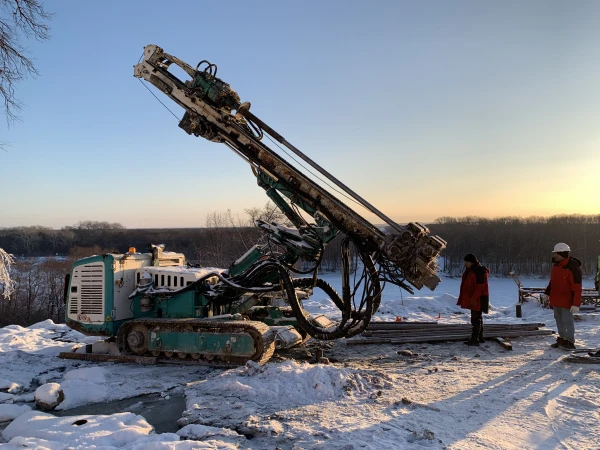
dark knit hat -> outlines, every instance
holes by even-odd
[[[469,262],[473,264],[477,264],[479,262],[474,254],[468,254],[464,257],[464,261]]]
[[[566,259],[567,258],[569,257],[569,252],[567,251],[563,251],[565,252],[557,252],[557,254],[561,256],[561,257]]]

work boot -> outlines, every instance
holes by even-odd
[[[479,336],[481,332],[482,328],[481,327],[478,323],[474,323],[472,327],[472,331],[471,336],[469,340],[464,342],[465,345],[473,346],[477,345],[478,347],[479,343]]]
[[[563,341],[561,345],[562,348],[570,350],[574,350],[576,349],[575,344],[565,339],[563,339]]]
[[[469,346],[479,346],[479,329],[474,329],[471,336],[470,340],[469,340],[463,343]]]
[[[557,341],[550,346],[553,348],[557,348],[562,346],[564,341],[564,339],[560,337],[557,337]]]
[[[472,338],[470,338],[472,339],[468,341],[467,340],[466,345],[471,346],[479,346],[480,344],[480,342],[478,338],[476,337]]]
[[[481,327],[481,329],[479,333],[478,338],[479,343],[485,343],[485,341],[483,331],[483,327]]]

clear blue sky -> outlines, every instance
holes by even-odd
[[[244,162],[225,146],[188,136],[132,74],[146,44],[155,44],[193,65],[205,58],[219,66],[219,75],[239,93],[243,101],[252,101],[252,111],[319,163],[398,222],[427,221],[446,215],[545,215],[561,213],[600,213],[600,2],[532,1],[310,1],[296,2],[116,1],[98,2],[45,2],[53,14],[50,41],[27,43],[41,76],[18,84],[16,96],[26,104],[21,121],[9,128],[0,123],[0,139],[12,145],[0,153],[0,226],[41,225],[58,228],[84,220],[119,222],[128,227],[203,227],[207,213],[230,211],[243,216],[243,209],[266,204],[267,199]],[[157,96],[181,117],[182,111],[159,92]]]

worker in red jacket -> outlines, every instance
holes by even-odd
[[[581,262],[577,259],[570,256],[570,247],[564,243],[557,243],[554,248],[553,265],[551,273],[550,281],[544,293],[549,296],[550,304],[553,310],[559,335],[556,342],[550,345],[554,348],[562,347],[566,349],[575,349],[575,339],[574,335],[575,331],[573,314],[579,312],[579,308],[581,304],[582,288],[582,275]]]
[[[594,281],[595,288],[600,294],[600,256],[599,254],[598,259],[596,273]]]
[[[600,295],[600,256],[598,256],[598,260],[595,278],[594,282],[595,284],[595,288],[598,292]],[[588,352],[589,356],[598,357],[600,357],[600,350],[595,351],[597,352]]]
[[[489,270],[480,264],[474,254],[467,254],[464,258],[465,269],[463,273],[459,297],[457,303],[462,308],[471,310],[471,314],[472,334],[470,340],[464,343],[470,346],[479,346],[479,344],[484,342],[484,333],[482,313],[488,313],[489,309],[489,301],[488,278]]]

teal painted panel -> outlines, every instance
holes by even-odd
[[[189,290],[184,292],[167,296],[168,294],[159,294],[137,293],[133,300],[133,309],[135,318],[148,318],[152,317],[173,318],[201,318],[205,317],[206,306],[208,301],[204,296],[194,290]],[[142,311],[142,299],[145,303],[144,307]]]
[[[117,332],[121,325],[128,321],[127,318],[126,320],[114,321],[116,322],[109,321],[102,324],[92,324],[70,320],[67,321],[67,325],[72,328],[86,335],[91,336],[116,336]]]
[[[148,349],[153,350],[192,353],[199,353],[206,352],[215,354],[230,355],[240,355],[251,356],[255,351],[254,343],[250,336],[235,334],[220,334],[191,332],[187,333],[150,331],[149,342]]]
[[[265,255],[260,251],[260,247],[253,247],[250,252],[244,255],[244,257],[237,261],[232,264],[229,269],[229,273],[232,278],[242,273],[247,270],[257,261],[261,259]]]

